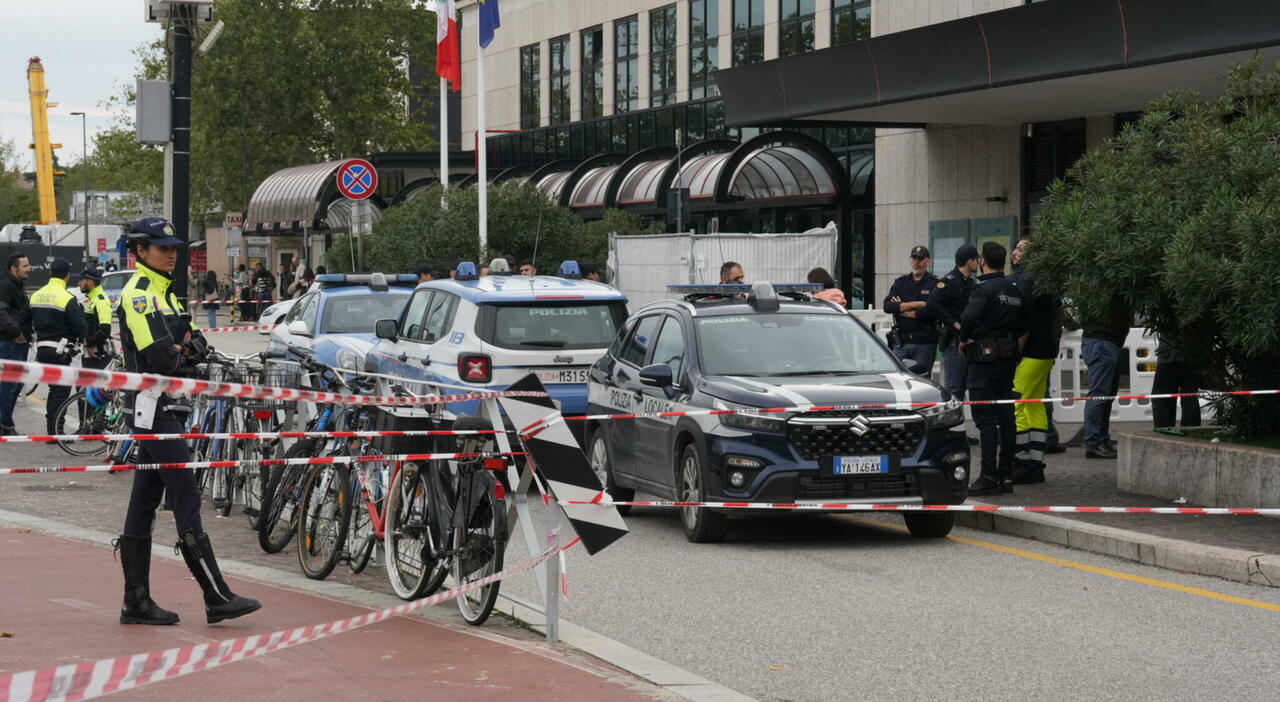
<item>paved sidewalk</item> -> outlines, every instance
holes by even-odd
[[[374,695],[391,699],[544,700],[672,700],[669,694],[622,671],[563,647],[498,635],[485,630],[469,631],[414,616],[403,616],[323,640],[149,686],[131,693],[135,699],[173,699],[175,694],[198,698],[215,695],[228,699],[254,699],[269,695],[276,700],[340,699]],[[183,621],[172,627],[122,626],[117,621],[120,602],[120,570],[109,549],[99,545],[12,527],[0,527],[0,540],[7,565],[0,573],[0,633],[0,672],[12,672],[208,642],[335,620],[364,613],[366,608],[241,577],[228,576],[229,584],[238,592],[264,601],[263,609],[252,615],[218,625],[205,624],[199,589],[182,564],[168,559],[152,559],[152,589],[162,605],[179,613]]]

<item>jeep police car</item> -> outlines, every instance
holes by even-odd
[[[459,263],[455,277],[419,284],[398,319],[378,320],[376,331],[379,341],[366,357],[366,370],[418,382],[404,383],[405,389],[421,395],[430,392],[455,393],[470,390],[501,390],[530,372],[535,373],[564,414],[582,414],[587,406],[586,382],[589,370],[615,336],[627,316],[625,296],[610,286],[581,278],[577,264],[566,260],[557,276],[490,275],[478,278],[473,262]],[[476,402],[449,404],[440,419],[477,412]],[[413,408],[393,408],[387,412],[406,419],[424,416],[424,411]],[[380,394],[393,394],[395,381],[379,378]],[[396,429],[409,426],[396,421]]]
[[[588,414],[673,412],[682,410],[767,408],[923,402],[944,403],[929,408],[720,415],[592,421],[585,428],[590,462],[615,501],[631,500],[636,490],[679,501],[959,504],[965,500],[970,461],[961,407],[931,381],[908,372],[871,331],[840,306],[807,297],[818,286],[754,284],[669,287],[684,299],[654,302],[633,314],[605,355],[591,368]],[[710,509],[681,508],[683,527],[690,541],[721,541],[727,530],[727,514]],[[915,536],[944,536],[955,524],[952,512],[904,512],[907,526]]]

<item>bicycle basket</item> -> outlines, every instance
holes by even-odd
[[[248,384],[274,387],[295,388],[300,387],[300,370],[298,366],[292,364],[268,366],[264,368],[259,367],[250,369]],[[287,400],[259,398],[243,398],[240,402],[241,406],[250,410],[272,411],[285,410],[291,402]]]

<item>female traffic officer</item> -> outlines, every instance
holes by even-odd
[[[246,615],[260,608],[260,602],[233,594],[223,579],[199,515],[200,495],[192,469],[136,470],[122,536],[117,540],[126,584],[120,622],[126,624],[176,624],[179,616],[158,606],[150,597],[149,574],[152,529],[157,508],[167,491],[179,535],[177,546],[203,592],[208,623]],[[176,247],[186,243],[174,237],[171,224],[160,217],[148,217],[132,225],[127,242],[137,261],[136,271],[121,291],[117,313],[120,323],[123,357],[127,371],[174,376],[194,376],[196,363],[207,351],[207,344],[170,289],[176,258]],[[190,407],[154,389],[131,393],[130,429],[136,433],[181,433]],[[190,462],[188,446],[182,440],[140,441],[140,463]]]

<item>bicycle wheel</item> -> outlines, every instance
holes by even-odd
[[[273,468],[262,496],[262,513],[258,528],[260,546],[266,553],[276,553],[284,549],[293,538],[298,504],[301,494],[301,487],[308,468],[304,465],[286,465]],[[301,440],[293,445],[285,454],[286,459],[312,456],[317,444],[312,440]]]
[[[450,567],[455,587],[464,587],[502,570],[506,538],[506,515],[503,501],[494,497],[493,480],[472,480],[473,487],[484,490],[483,495],[475,495],[475,501],[465,529],[455,533],[456,548]],[[469,592],[461,594],[456,598],[462,617],[472,626],[479,626],[490,616],[502,581],[494,581]]]
[[[318,465],[312,467],[304,480],[297,529],[299,563],[304,574],[311,579],[324,579],[331,573],[341,554],[349,526],[351,505],[349,471],[345,466]]]
[[[431,533],[429,493],[425,474],[419,464],[406,462],[394,477],[386,498],[386,522],[384,526],[384,547],[388,579],[397,595],[406,600],[418,599],[437,590],[448,571],[438,556]]]
[[[218,516],[225,518],[230,516],[237,490],[240,470],[238,466],[213,469],[219,488],[214,493],[213,505]],[[209,460],[233,461],[240,459],[237,442],[231,439],[221,439],[214,442],[219,448],[220,457]],[[230,421],[231,413],[228,408],[223,410],[225,417],[224,427],[230,429],[231,425]]]
[[[248,520],[249,528],[257,530],[262,506],[262,496],[265,490],[269,474],[266,466],[246,466],[238,469],[240,476],[238,481],[242,497],[243,511]],[[269,444],[259,439],[242,439],[240,443],[239,455],[244,459],[259,460],[269,458],[272,449]],[[250,415],[245,421],[243,432],[248,433],[257,433],[263,431],[257,420]]]
[[[55,415],[54,431],[58,434],[99,434],[107,432],[111,423],[107,410],[110,406],[96,408],[89,404],[83,390],[72,394]],[[76,456],[86,456],[99,455],[107,451],[110,442],[100,441],[60,441],[56,443],[63,451]]]
[[[347,542],[354,546],[349,549],[349,569],[354,574],[359,574],[368,566],[376,546],[377,536],[373,524],[368,505],[372,504],[374,509],[378,514],[382,514],[386,491],[383,477],[387,467],[386,462],[370,462],[357,464],[353,471],[352,494],[356,496],[352,509],[352,523]],[[365,478],[365,490],[361,489],[359,480],[354,470],[361,470]],[[381,455],[377,450],[369,447],[364,451],[364,456]]]

